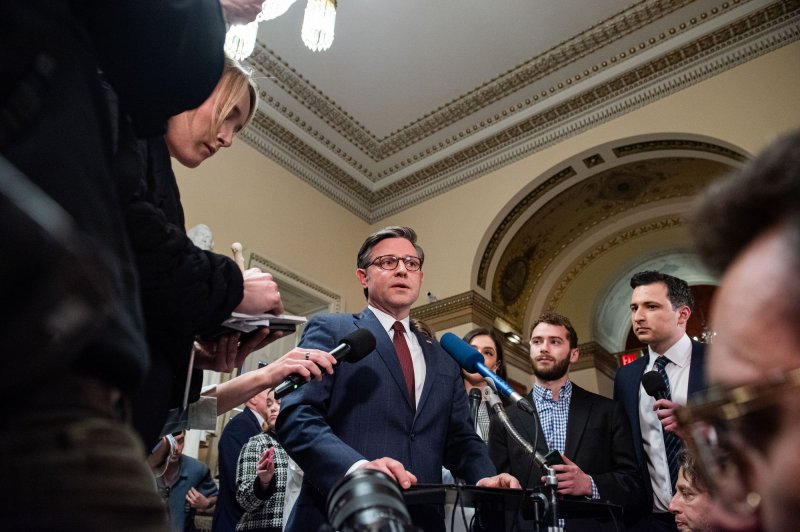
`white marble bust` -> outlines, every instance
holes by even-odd
[[[208,226],[204,224],[199,224],[187,230],[187,234],[194,244],[201,249],[211,251],[214,247],[214,242],[212,232]]]

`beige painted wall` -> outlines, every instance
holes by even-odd
[[[362,240],[370,231],[368,224],[297,178],[252,148],[240,141],[192,171],[175,164],[188,227],[201,223],[209,225],[213,231],[216,251],[223,254],[230,253],[230,243],[240,241],[245,248],[245,255],[254,252],[342,296],[344,309],[355,311],[363,307],[364,298],[355,278],[355,256]]]
[[[755,153],[782,133],[800,126],[800,108],[797,104],[797,88],[800,84],[800,42],[756,59],[587,131],[438,197],[390,217],[371,227],[242,142],[195,170],[177,169],[189,226],[203,222],[212,227],[219,252],[226,252],[229,242],[240,239],[246,247],[344,296],[347,311],[362,309],[364,301],[353,275],[356,250],[365,235],[375,228],[392,224],[407,224],[416,228],[427,254],[423,292],[430,290],[441,299],[473,288],[474,269],[480,254],[479,243],[503,216],[515,196],[533,180],[574,155],[611,140],[640,135],[669,132],[706,135]]]

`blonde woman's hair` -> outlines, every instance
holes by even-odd
[[[252,119],[255,114],[258,102],[256,86],[251,77],[250,73],[246,70],[236,61],[226,56],[223,73],[218,85],[218,92],[214,107],[212,123],[212,131],[219,131],[225,119],[237,103],[244,91],[248,91],[250,103],[250,109],[243,126],[247,125]]]

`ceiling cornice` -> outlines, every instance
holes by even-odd
[[[347,140],[340,146],[264,90],[261,95],[268,109],[260,109],[253,123],[242,133],[246,142],[364,220],[373,223],[461,185],[597,125],[800,39],[800,0],[775,2],[721,24],[725,8],[713,9],[699,18],[695,17],[571,76],[547,86],[536,85],[545,78],[535,75],[556,72],[547,65],[558,63],[562,68],[573,59],[601,49],[633,29],[680,7],[684,2],[647,2],[604,22],[517,67],[380,139],[261,45],[251,63]],[[500,98],[521,91],[529,95],[509,108],[478,120],[475,109],[487,109]],[[715,17],[720,24],[711,32],[690,32]],[[694,37],[677,46],[676,33]],[[641,61],[650,51],[660,50],[659,44],[667,50]],[[408,154],[404,160],[391,156],[403,148]],[[460,129],[446,138],[432,133]],[[748,2],[724,2],[721,6],[744,5]],[[593,49],[587,44],[597,41]]]

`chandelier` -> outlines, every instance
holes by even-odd
[[[337,0],[308,0],[305,11],[301,32],[301,38],[306,46],[314,52],[328,50],[333,43]],[[254,49],[257,35],[258,25],[261,21],[274,19],[284,14],[296,0],[265,0],[262,5],[262,9],[253,22],[242,25],[232,25],[226,34],[225,51],[229,56],[236,60],[242,60],[250,56]]]

